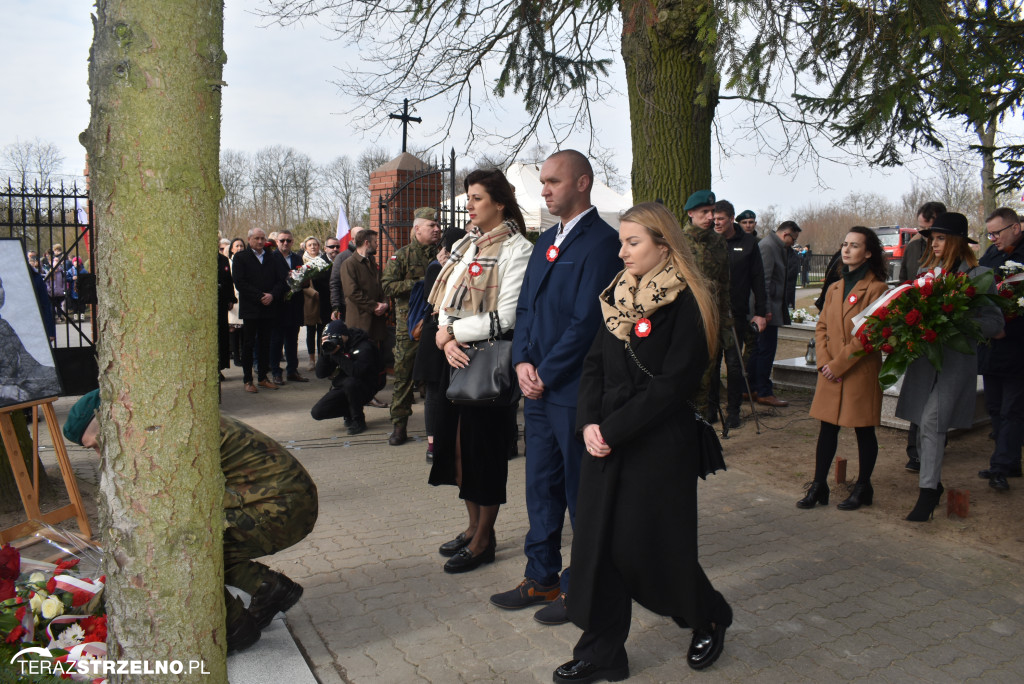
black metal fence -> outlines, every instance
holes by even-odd
[[[78,394],[96,386],[95,331],[96,276],[92,249],[94,229],[92,212],[86,189],[76,184],[17,186],[9,179],[5,187],[0,187],[0,236],[21,239],[27,254],[36,257],[30,263],[44,278],[50,306],[57,324],[56,334],[51,344],[66,394]]]

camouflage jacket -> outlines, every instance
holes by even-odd
[[[396,315],[399,319],[404,319],[407,313],[410,292],[416,282],[423,279],[427,267],[436,257],[437,245],[422,245],[414,239],[410,244],[400,248],[388,262],[384,269],[381,282],[386,296],[395,299]]]
[[[220,424],[221,436],[221,465],[225,480],[225,490],[223,502],[225,513],[224,528],[233,527],[248,529],[268,519],[279,516],[290,519],[300,510],[302,518],[308,518],[310,514],[315,522],[317,506],[317,488],[305,468],[275,440],[236,419],[222,415]],[[310,521],[294,520],[295,524],[309,524]]]
[[[695,255],[698,268],[713,287],[719,311],[720,321],[720,330],[730,330],[733,326],[730,290],[729,252],[726,240],[712,229],[701,229],[695,226],[688,219],[683,228],[684,234]]]

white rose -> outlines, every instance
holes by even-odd
[[[29,582],[33,584],[44,584],[47,578],[45,574],[37,571],[32,573],[29,578]]]
[[[40,611],[44,598],[40,593],[36,592],[37,593],[33,593],[29,600],[30,607],[34,613],[38,613]]]
[[[1019,299],[1018,297],[1017,303],[1019,307],[1024,308],[1024,297],[1020,297]]]
[[[61,600],[54,596],[50,596],[43,601],[42,606],[42,615],[44,619],[51,619],[64,613],[64,605]]]

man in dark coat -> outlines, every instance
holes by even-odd
[[[526,504],[530,524],[525,543],[526,564],[525,579],[516,588],[491,596],[491,603],[503,609],[518,609],[550,602],[534,615],[541,624],[567,623],[566,595],[570,582],[570,568],[563,569],[560,548],[565,512],[569,512],[570,525],[574,524],[583,445],[575,436],[575,422],[578,391],[583,359],[602,321],[598,296],[622,267],[617,234],[600,216],[590,200],[594,174],[590,161],[576,150],[563,150],[550,156],[541,167],[542,195],[549,211],[560,218],[559,224],[542,232],[532,253],[518,299],[512,359],[525,400],[524,414],[526,425]]]
[[[763,331],[766,325],[766,301],[764,272],[757,240],[734,222],[734,207],[729,201],[721,200],[714,205],[715,232],[725,238],[728,250],[730,281],[730,295],[736,344],[721,347],[713,367],[711,382],[709,386],[709,402],[714,411],[719,403],[720,365],[723,354],[727,365],[727,408],[726,425],[732,429],[740,426],[739,411],[745,386],[743,361],[738,347],[749,348],[756,339],[756,334],[751,327],[751,323],[757,326],[757,331]],[[748,322],[751,293],[754,300],[754,314]]]
[[[333,258],[329,282],[330,300],[332,310],[331,319],[336,320],[345,320],[345,298],[343,286],[341,280],[341,267],[350,256],[354,253],[356,248],[354,240],[350,240],[344,249],[340,249],[341,242],[337,251],[327,247]],[[350,234],[352,237],[364,228],[355,226]]]
[[[287,266],[282,258],[265,250],[266,234],[261,228],[253,228],[248,231],[249,248],[237,252],[233,258],[232,275],[239,294],[239,316],[243,322],[243,380],[246,392],[255,393],[259,390],[253,382],[252,368],[255,343],[259,342],[258,386],[275,390],[279,388],[269,378],[270,342],[277,316],[277,309],[286,289]]]
[[[298,340],[299,330],[304,322],[303,296],[299,294],[288,296],[287,286],[278,310],[278,318],[271,337],[271,349],[270,366],[273,380],[276,385],[284,385],[285,382],[280,364],[282,359],[282,347],[286,364],[285,373],[288,381],[299,382],[309,382],[298,371]],[[289,230],[278,231],[277,241],[278,249],[277,255],[285,261],[286,273],[299,268],[304,264],[300,255],[292,251],[293,235]]]
[[[778,407],[788,406],[788,402],[775,397],[770,377],[778,344],[779,327],[791,323],[786,305],[791,261],[796,261],[792,247],[802,229],[793,221],[785,221],[779,225],[775,232],[765,236],[759,243],[764,272],[767,301],[766,313],[767,325],[758,338],[757,347],[748,364],[748,375],[751,379],[758,403]],[[795,271],[791,282],[795,283]]]
[[[927,242],[918,232],[905,246],[898,275],[900,281],[905,281],[915,277],[922,262]],[[920,207],[917,213],[918,231],[930,229],[938,216],[946,212],[946,206],[940,202],[927,202]]]
[[[992,421],[995,444],[988,469],[979,472],[979,477],[989,479],[989,486],[998,491],[1008,491],[1007,477],[1021,477],[1021,450],[1024,439],[1024,335],[1024,318],[1019,316],[1006,321],[1004,332],[992,339],[991,346],[980,345],[978,349],[978,371],[983,377],[986,406]],[[1019,215],[1010,208],[1004,207],[996,210],[986,220],[986,229],[992,244],[979,261],[980,265],[994,269],[999,276],[999,270],[1008,260],[1024,265],[1024,233]]]
[[[370,341],[364,330],[348,327],[341,321],[332,321],[325,330],[321,353],[316,364],[316,377],[321,378],[332,377],[332,388],[310,409],[314,421],[342,417],[350,435],[356,435],[367,429],[363,407],[384,385],[386,380],[380,359],[377,345]]]

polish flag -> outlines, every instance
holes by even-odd
[[[350,227],[345,210],[344,206],[341,206],[339,213],[336,236],[340,243],[339,251],[342,252],[348,248],[349,242],[351,237],[350,232]]]

